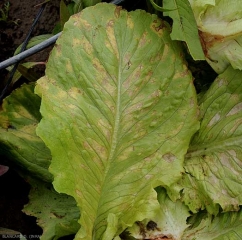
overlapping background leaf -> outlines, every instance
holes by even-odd
[[[206,209],[212,214],[218,214],[220,207],[225,211],[238,211],[239,207],[242,203],[242,174],[241,170],[242,166],[242,110],[242,85],[241,83],[242,75],[241,71],[229,67],[224,73],[219,75],[208,91],[206,92],[200,100],[200,111],[201,127],[192,140],[190,147],[186,156],[185,167],[186,173],[180,183],[179,192],[182,188],[182,198],[192,211],[196,212],[200,209]]]
[[[142,221],[144,227],[151,220],[157,224],[157,228],[153,231],[146,229],[145,235],[149,238],[160,236],[172,236],[176,239],[189,240],[210,240],[241,239],[242,235],[241,198],[241,188],[242,184],[241,173],[241,152],[242,148],[241,141],[241,118],[242,94],[241,83],[242,75],[241,71],[229,67],[224,73],[219,75],[206,93],[199,98],[201,127],[192,140],[184,161],[185,172],[181,180],[176,183],[171,187],[172,191],[168,190],[168,194],[173,200],[172,202],[164,191],[159,191],[158,198],[161,206],[160,213],[157,213],[156,217]],[[132,235],[138,239],[143,239],[140,229],[137,224],[128,230]],[[191,216],[187,215],[189,209],[190,210]],[[162,221],[165,217],[166,221]]]
[[[2,156],[8,159],[5,163],[8,165],[24,178],[31,186],[31,190],[29,194],[29,202],[23,210],[26,214],[36,216],[38,225],[42,227],[43,231],[41,239],[57,239],[61,236],[72,234],[77,232],[79,228],[78,220],[80,212],[73,197],[57,193],[53,188],[51,182],[53,178],[48,169],[51,159],[51,155],[49,150],[41,139],[36,134],[36,127],[41,117],[39,112],[40,104],[40,98],[34,92],[34,83],[29,84],[25,84],[11,93],[11,95],[4,99],[0,116],[0,151]],[[6,228],[1,231],[6,234]]]
[[[12,167],[24,174],[28,174],[47,182],[51,182],[53,178],[48,169],[51,159],[51,155],[49,150],[44,143],[36,134],[36,127],[39,122],[41,115],[39,111],[41,99],[33,92],[34,88],[34,84],[27,85],[24,85],[20,88],[16,90],[8,97],[4,100],[0,114],[0,148],[1,154],[12,161]]]

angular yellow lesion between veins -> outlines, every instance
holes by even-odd
[[[68,95],[74,99],[76,99],[77,100],[79,96],[84,94],[82,90],[78,88],[74,87],[73,87],[69,90],[68,91]]]
[[[100,75],[104,75],[102,74],[106,72],[106,71],[101,63],[98,58],[93,58],[92,61],[92,63],[99,75],[100,78]]]
[[[73,38],[73,47],[80,46],[81,46],[82,43],[80,39],[76,38]]]
[[[84,28],[88,30],[89,30],[93,27],[92,26],[89,22],[90,21],[85,20],[84,18],[79,18],[81,17],[77,15],[73,15],[77,17],[76,20],[77,18],[77,24],[76,25],[82,29]]]
[[[82,48],[83,48],[88,55],[94,54],[93,53],[93,47],[90,42],[83,37],[81,43]]]
[[[144,46],[148,45],[152,42],[150,41],[152,40],[148,39],[148,33],[145,31],[142,35],[140,39],[139,40],[139,44],[138,48],[140,48]]]
[[[74,71],[72,66],[70,62],[68,61],[66,65],[66,72],[69,73],[73,73]]]
[[[114,30],[115,28],[114,24],[114,20],[111,20],[107,23],[106,28],[107,40],[105,41],[105,45],[115,56],[119,57],[118,50],[118,48],[115,34]]]
[[[127,24],[128,28],[133,29],[134,28],[134,24],[130,16],[128,16],[127,20]]]

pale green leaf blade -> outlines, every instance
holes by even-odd
[[[70,196],[64,194],[60,194],[56,192],[53,188],[51,184],[36,180],[32,179],[28,179],[28,181],[31,185],[31,189],[29,195],[29,204],[25,205],[23,211],[28,215],[33,216],[37,218],[37,224],[44,230],[40,239],[47,240],[56,240],[63,236],[74,234],[79,230],[80,226],[77,222],[80,216],[80,212],[78,208],[74,199]]]
[[[230,65],[235,69],[237,69],[242,70],[242,36],[239,36],[232,40],[231,40],[229,36],[226,40],[225,38],[221,41],[217,41],[215,44],[211,45],[207,44],[207,46],[213,46],[211,47],[207,47],[206,52],[207,50],[207,56],[206,60],[210,65],[217,73],[221,73]],[[209,36],[205,38],[205,33],[204,35],[205,41],[209,39]]]
[[[48,39],[54,35],[52,34],[43,34],[41,35],[35,36],[31,38],[27,45],[26,49],[28,49]],[[14,55],[15,55],[19,54],[22,46],[22,44],[15,50]]]
[[[242,239],[242,212],[241,210],[238,212],[220,213],[215,217],[212,215],[208,214],[204,216],[200,219],[199,214],[198,217],[194,219],[196,226],[191,226],[190,229],[187,229],[184,234],[182,238],[182,240],[237,240]]]
[[[7,157],[11,162],[11,166],[15,168],[23,173],[30,174],[43,180],[48,181],[52,181],[52,176],[47,170],[49,166],[51,158],[51,155],[49,150],[41,139],[35,134],[36,127],[42,117],[39,112],[40,102],[40,97],[33,93],[34,88],[33,84],[26,85],[25,84],[11,93],[11,95],[4,99],[2,106],[3,109],[0,113],[0,148],[1,154]]]
[[[69,11],[67,6],[63,0],[61,0],[60,3],[60,21],[61,29],[63,29],[65,23],[67,22],[71,15]]]
[[[172,11],[177,10],[175,9],[166,9],[160,6],[156,3],[155,4],[154,0],[150,0],[150,2],[154,9],[161,12]]]
[[[201,27],[203,25],[202,22],[203,17],[205,14],[208,8],[215,6],[216,2],[216,0],[189,0],[189,2],[191,6],[196,21],[199,29],[202,30]]]
[[[175,202],[171,201],[164,189],[159,189],[158,195],[158,199],[160,204],[160,208],[155,217],[151,219],[147,219],[141,222],[137,222],[130,228],[128,230],[131,236],[135,237],[135,239],[156,239],[160,238],[169,239],[180,239],[184,233],[185,229],[187,229],[189,225],[187,223],[187,219],[190,215],[188,207],[186,206],[179,199]]]
[[[224,211],[237,211],[242,203],[242,123],[242,86],[241,82],[242,76],[242,72],[229,67],[223,74],[219,75],[206,94],[205,93],[200,102],[200,106],[201,128],[192,141],[186,157],[185,166],[186,173],[179,189],[183,189],[183,199],[192,211],[196,212],[197,210],[206,208],[211,213],[218,213],[220,205]]]
[[[18,70],[23,76],[24,77],[30,82],[34,82],[38,80],[40,78],[39,74],[34,71],[31,71],[31,69],[27,67],[22,64],[19,64],[18,69]],[[27,64],[26,64],[27,66],[29,65]]]
[[[82,4],[83,8],[90,7],[90,6],[94,6],[96,4],[101,2],[101,0],[81,0],[82,2]],[[75,0],[77,1],[79,0]]]
[[[69,194],[75,198],[82,211],[80,222],[82,227],[76,238],[81,239],[101,239],[105,236],[113,237],[115,226],[108,222],[109,218],[118,219],[116,228],[118,233],[128,226],[132,226],[134,222],[152,216],[159,205],[156,199],[156,194],[153,188],[161,184],[167,188],[179,179],[183,170],[183,160],[191,137],[198,127],[196,97],[191,75],[181,57],[180,48],[169,38],[169,28],[154,15],[148,14],[140,10],[130,13],[115,6],[107,4],[100,4],[84,9],[81,13],[70,18],[49,59],[45,77],[38,81],[36,91],[42,98],[41,111],[43,118],[37,129],[38,133],[51,150],[53,158],[50,168],[55,177],[54,185],[57,191]]]
[[[101,2],[101,0],[73,0],[75,3],[73,7],[73,9],[74,13],[78,13],[79,12],[83,9],[87,7],[89,7]]]
[[[19,64],[18,68],[14,74],[13,79],[12,77],[11,85],[15,84],[22,76],[22,75],[29,81],[33,81],[38,80],[34,78],[36,78],[37,74],[32,73],[34,72],[29,73],[28,70],[37,65],[41,64],[42,65],[46,63],[44,62],[27,62],[25,63]],[[14,66],[10,66],[6,68],[9,72],[12,70]]]
[[[164,0],[163,3],[163,7],[166,9],[175,9],[174,11],[164,12],[164,15],[167,16],[171,17],[173,20],[173,24],[171,36],[172,40],[174,40],[185,41],[186,43],[190,53],[194,60],[205,60],[205,58],[202,47],[200,41],[198,30],[195,18],[189,2],[188,0]]]
[[[74,2],[73,10],[75,14],[76,13],[80,12],[83,8],[83,1],[81,0],[74,0],[75,4]]]

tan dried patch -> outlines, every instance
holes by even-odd
[[[61,45],[57,44],[55,44],[55,46],[56,52],[55,50],[56,57],[60,57],[62,53],[62,49]]]
[[[231,96],[231,100],[233,100],[235,102],[239,102],[240,100],[240,95],[236,94],[232,94]]]
[[[79,98],[77,97],[84,94],[83,91],[78,88],[74,87],[73,87],[68,91],[68,95],[73,98],[75,99]]]
[[[161,91],[157,89],[158,90],[156,90],[151,94],[152,98],[161,98],[159,97],[163,94],[162,93]]]
[[[121,13],[122,7],[121,6],[117,6],[115,9],[115,10],[114,14],[117,19],[120,15],[120,11]]]
[[[142,109],[143,105],[142,103],[137,103],[132,105],[126,109],[124,114],[127,115],[131,114],[136,111],[140,111]]]
[[[81,42],[81,45],[88,55],[92,55],[93,51],[93,47],[89,41],[87,41],[84,37]]]
[[[66,99],[67,93],[65,91],[59,90],[61,91],[58,91],[56,98],[58,98],[60,100]]]
[[[75,190],[76,194],[79,198],[79,199],[83,199],[83,195],[81,191],[77,190],[76,191]]]
[[[224,79],[219,79],[218,83],[218,87],[220,87],[226,84],[227,86],[227,81]]]
[[[237,130],[238,127],[241,126],[242,122],[242,119],[240,119],[236,120],[233,124],[235,125],[231,128],[230,133],[232,133]]]
[[[118,58],[119,58],[118,49],[115,35],[114,28],[114,20],[111,20],[107,23],[106,28],[107,40],[105,42],[106,47]]]
[[[100,76],[104,76],[104,75],[106,72],[103,66],[100,62],[98,58],[93,58],[92,62],[93,66],[96,70],[98,73],[99,78]]]
[[[185,77],[190,73],[188,69],[188,68],[185,67],[185,70],[182,72],[180,74],[181,77]]]
[[[112,129],[110,125],[109,125],[107,121],[104,121],[103,119],[99,119],[97,124],[100,129],[102,129],[102,131],[106,138],[108,142],[111,142],[111,140],[112,132],[111,134]]]
[[[73,40],[72,38],[73,42],[72,46],[74,47],[81,46],[82,45],[82,41],[81,40],[77,38],[73,38]]]
[[[208,52],[211,47],[216,44],[224,41],[225,37],[221,35],[213,35],[209,33],[205,32],[203,32],[199,30],[199,34],[200,40],[204,53],[207,58],[209,58]]]
[[[170,57],[174,58],[174,56],[169,56],[171,55],[170,50],[170,46],[169,48],[168,44],[164,44],[164,47],[161,60],[163,60],[167,58],[171,58]]]
[[[154,20],[151,24],[151,29],[155,31],[160,37],[163,33],[162,29],[166,26],[165,25],[160,19],[158,19]]]
[[[72,66],[69,60],[66,65],[66,72],[69,73],[73,73],[74,71]]]
[[[153,157],[149,156],[149,157],[144,158],[145,162],[148,162],[149,163],[153,161],[154,160]]]
[[[152,179],[153,175],[147,174],[149,175],[145,175],[145,179],[149,180]]]
[[[166,162],[170,163],[174,162],[177,158],[174,154],[170,153],[167,153],[162,156],[162,157]]]
[[[142,35],[139,41],[139,45],[138,48],[142,47],[150,43],[150,39],[147,40],[147,35],[149,34],[145,31]]]
[[[240,173],[235,170],[232,166],[231,161],[233,161],[233,159],[225,153],[221,153],[220,156],[220,160],[224,167],[225,165],[229,170],[230,171],[235,175],[238,176],[240,176]]]
[[[101,160],[108,159],[107,158],[107,152],[105,147],[101,145],[96,141],[93,139],[91,139],[90,142],[84,141],[83,144],[83,148],[87,150],[89,152],[93,152],[93,148],[95,151],[100,156]],[[100,161],[100,159],[98,159],[93,156],[91,157],[93,160],[96,159],[99,161]]]
[[[127,24],[128,28],[133,29],[134,28],[134,24],[130,16],[128,16],[127,20]]]
[[[80,21],[80,17],[77,17],[78,21],[78,25],[82,28],[86,28],[87,30],[91,30],[93,26],[86,20],[82,19]]]
[[[220,114],[217,113],[210,121],[208,124],[208,127],[210,127],[219,121],[221,118]]]
[[[230,116],[241,112],[242,108],[242,102],[240,103],[239,103],[232,108],[226,116]]]
[[[95,58],[92,61],[93,67],[95,68],[96,72],[96,78],[99,83],[100,84],[94,84],[94,86],[95,88],[101,90],[99,91],[103,91],[102,87],[113,97],[116,92],[116,87],[112,80],[111,80],[109,75],[107,73],[103,66],[100,62],[99,59]]]

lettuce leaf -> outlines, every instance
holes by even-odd
[[[75,239],[100,239],[111,240],[136,221],[152,217],[159,208],[156,193],[153,188],[160,185],[168,189],[173,184],[180,179],[183,168],[183,162],[191,137],[198,129],[196,94],[192,81],[192,77],[185,64],[179,46],[171,40],[169,35],[170,31],[169,27],[155,16],[140,10],[129,13],[114,5],[102,3],[85,9],[79,14],[73,16],[66,24],[62,34],[58,40],[48,62],[45,76],[37,82],[36,91],[42,98],[41,109],[42,119],[37,128],[37,133],[51,150],[52,158],[50,170],[54,177],[54,187],[59,192],[68,194],[74,197],[82,213],[79,222],[82,226]]]
[[[224,211],[238,211],[239,207],[242,203],[242,137],[242,86],[241,82],[242,76],[242,72],[229,67],[223,74],[219,75],[208,91],[204,94],[200,101],[200,108],[201,128],[195,135],[192,141],[186,156],[185,165],[185,173],[179,184],[173,186],[176,192],[182,191],[182,199],[189,207],[194,212],[206,208],[209,213],[214,214],[218,214],[220,205]]]
[[[192,239],[201,240],[236,240],[242,238],[242,211],[240,210],[239,212],[219,213],[215,218],[212,214],[201,213],[194,215],[190,221],[190,223],[193,223],[190,228],[186,230],[181,240],[194,240]]]
[[[72,197],[65,194],[60,194],[55,191],[50,183],[45,183],[41,181],[34,179],[28,178],[28,181],[31,185],[31,189],[29,195],[29,203],[24,206],[23,212],[31,216],[36,216],[38,225],[43,228],[43,233],[40,239],[47,240],[53,240],[58,239],[63,236],[74,234],[79,230],[80,226],[77,222],[80,216],[80,212],[77,206],[75,201]]]
[[[51,182],[53,178],[48,169],[51,159],[51,155],[49,150],[44,143],[36,134],[36,127],[40,120],[41,116],[39,111],[41,99],[34,92],[34,84],[24,84],[19,88],[12,92],[10,96],[6,97],[3,101],[2,108],[0,112],[0,148],[1,154],[9,159],[9,164],[20,173],[30,175],[38,178],[44,181]]]
[[[172,202],[166,193],[164,189],[158,187],[158,200],[160,204],[160,209],[157,213],[155,217],[151,219],[146,219],[141,222],[136,222],[132,227],[127,230],[130,234],[132,236],[136,239],[181,239],[185,231],[189,226],[187,223],[187,219],[190,215],[188,207],[183,204],[180,200],[175,201],[177,202]]]
[[[165,239],[188,240],[214,240],[241,239],[242,235],[242,212],[241,210],[237,212],[220,213],[216,216],[210,214],[205,211],[201,211],[198,213],[190,216],[189,209],[179,200],[172,202],[167,195],[163,188],[158,190],[158,197],[160,205],[160,210],[154,218],[145,220],[141,222],[136,222],[128,231],[134,239]]]
[[[164,9],[175,9],[172,11],[165,11],[163,15],[171,17],[173,19],[173,23],[171,35],[171,39],[174,40],[185,41],[189,50],[190,53],[194,60],[205,60],[204,52],[203,51],[198,32],[198,30],[195,18],[192,10],[188,0],[163,0],[163,3]]]

